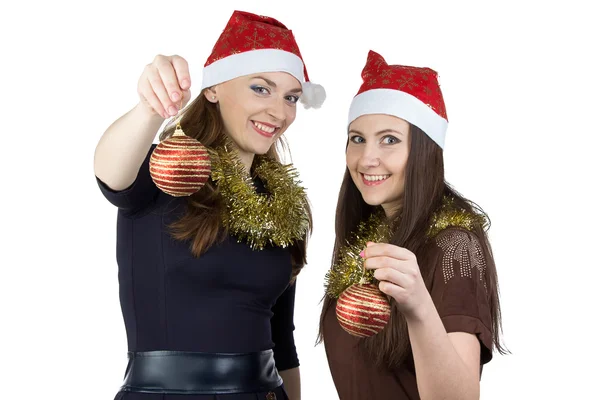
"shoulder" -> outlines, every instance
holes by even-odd
[[[485,214],[459,207],[449,198],[445,198],[443,204],[432,217],[427,235],[429,252],[433,253],[430,260],[438,271],[443,272],[445,282],[455,276],[471,276],[471,270],[477,270],[482,278],[485,274],[486,268],[486,258],[485,247],[487,243],[485,233],[489,222]]]
[[[465,228],[452,226],[442,230],[433,237],[432,240],[436,247],[442,250],[445,250],[459,246],[463,246],[480,247],[482,240],[480,240],[479,236],[476,232]]]
[[[489,221],[488,217],[483,211],[466,206],[462,206],[453,198],[449,196],[445,196],[442,203],[429,219],[429,226],[427,232],[428,238],[432,238],[437,236],[446,230],[461,229],[472,233],[480,229],[485,232],[489,226]]]

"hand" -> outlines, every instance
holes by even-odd
[[[394,298],[407,319],[421,318],[431,300],[431,297],[424,283],[415,255],[407,249],[390,244],[369,242],[362,254],[365,259],[365,268],[375,270],[374,277],[380,281],[379,288],[382,292]]]
[[[191,94],[190,95],[191,80],[187,61],[181,57],[176,55],[170,56],[157,55],[154,59],[152,63],[147,65],[139,79],[137,89],[140,100],[140,104],[152,114],[157,114],[166,119],[167,118],[177,115],[178,111],[189,101]]]

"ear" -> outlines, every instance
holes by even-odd
[[[206,89],[203,93],[207,100],[212,103],[217,103],[218,101],[218,99],[215,88],[214,86]]]

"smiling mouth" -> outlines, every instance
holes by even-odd
[[[274,136],[279,132],[281,128],[277,126],[256,121],[251,121],[253,127],[258,133],[262,135],[270,138]]]
[[[360,173],[363,183],[368,186],[373,186],[381,184],[387,180],[391,175],[392,174],[371,175]]]

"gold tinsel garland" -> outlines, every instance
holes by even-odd
[[[477,226],[481,226],[484,230],[488,228],[489,222],[485,216],[481,214],[468,211],[464,209],[455,206],[452,198],[446,195],[443,200],[442,205],[436,212],[433,217],[430,226],[426,235],[430,238],[434,237],[443,230],[449,227],[461,227],[468,230],[473,230]]]
[[[222,216],[224,226],[240,241],[244,240],[254,249],[260,250],[269,245],[280,247],[286,247],[298,240],[304,239],[309,226],[309,219],[307,211],[308,204],[305,190],[298,179],[298,173],[292,165],[284,165],[265,156],[256,156],[254,173],[264,184],[268,193],[257,193],[251,177],[246,171],[236,152],[225,146],[216,150],[210,149],[212,166],[211,179],[216,182],[225,205]]]
[[[340,249],[337,260],[325,277],[328,296],[337,298],[343,291],[353,284],[373,281],[374,270],[365,270],[363,267],[363,258],[359,255],[369,241],[377,243],[386,242],[390,239],[391,231],[388,226],[383,210],[379,208],[365,221],[360,222],[357,228],[351,235],[345,246]]]
[[[371,283],[375,281],[374,270],[364,270],[363,265],[364,261],[360,254],[368,241],[383,243],[387,243],[391,237],[392,231],[387,222],[382,209],[378,208],[367,220],[360,223],[338,255],[337,260],[325,277],[326,294],[332,298],[338,298],[341,293],[353,284],[357,284],[362,282]],[[446,196],[443,200],[443,204],[433,216],[427,234],[428,239],[434,237],[445,228],[452,227],[459,227],[472,231],[476,225],[487,227],[487,220],[484,216],[456,207],[451,197]]]

